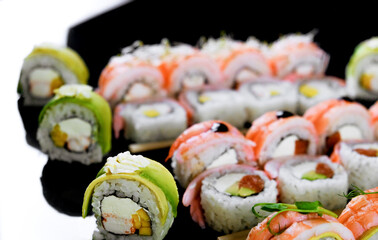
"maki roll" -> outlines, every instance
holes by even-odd
[[[82,58],[73,50],[67,47],[63,47],[50,44],[41,44],[34,47],[32,51],[24,60],[20,76],[18,92],[24,97],[24,105],[44,106],[54,95],[54,90],[65,84],[86,84],[89,77],[89,72]]]
[[[332,161],[342,164],[348,172],[349,180],[350,183],[360,188],[365,189],[369,189],[378,186],[378,178],[377,174],[378,164],[378,142],[364,141],[349,141],[347,142],[341,142],[336,146],[334,151],[331,156]]]
[[[141,53],[137,54],[133,52],[128,48],[124,49],[124,54],[120,56],[116,56],[112,57],[107,65],[103,70],[100,76],[98,84],[98,93],[104,97],[110,104],[113,108],[118,102],[165,96],[166,92],[164,88],[165,82],[162,72],[159,69],[159,64],[154,61],[154,55],[145,50],[143,47],[139,52],[146,52],[143,54]],[[131,51],[127,53],[125,50]]]
[[[179,199],[176,184],[171,174],[164,166],[157,162],[139,155],[132,155],[128,152],[123,152],[114,157],[109,157],[105,165],[100,171],[95,179],[90,183],[85,192],[82,210],[82,216],[86,218],[91,204],[95,216],[99,232],[94,233],[93,239],[163,239],[171,226],[177,214],[177,207]]]
[[[55,97],[44,106],[39,116],[39,127],[37,131],[37,138],[41,147],[42,151],[47,153],[51,159],[57,159],[70,162],[74,161],[78,161],[84,164],[88,164],[102,161],[102,156],[110,151],[111,147],[111,111],[107,102],[99,95],[93,92],[91,86],[71,84],[72,85],[65,85],[55,91]]]
[[[307,110],[304,115],[304,118],[312,122],[316,129],[319,139],[319,153],[331,154],[336,143],[347,140],[373,140],[373,134],[369,112],[364,106],[356,102],[352,102],[341,99],[332,99],[321,102]]]
[[[244,127],[244,124],[248,121],[245,102],[243,98],[237,91],[229,89],[223,89],[212,87],[207,87],[205,88],[195,89],[184,91],[180,94],[179,99],[180,103],[184,106],[188,114],[190,124],[211,120],[220,120],[225,121],[240,129]]]
[[[257,77],[267,75],[271,75],[272,73],[269,63],[263,52],[263,45],[255,39],[250,38],[247,42],[236,41],[228,37],[224,37],[217,39],[210,39],[202,45],[201,51],[216,60],[224,76],[225,87],[235,87],[243,82],[253,80]]]
[[[300,78],[302,78],[320,75],[324,74],[329,62],[329,55],[325,52],[313,41],[314,35],[312,32],[307,34],[290,34],[279,39],[272,44],[269,51],[269,58],[273,68],[276,77],[294,81]]]
[[[376,102],[369,108],[369,112],[371,117],[372,125],[374,133],[374,136],[375,140],[378,140],[378,102]]]
[[[346,82],[348,94],[353,98],[358,98],[368,100],[378,100],[378,37],[373,37],[362,42],[357,46],[347,65],[346,70]]]
[[[346,92],[345,81],[341,79],[335,77],[327,76],[321,77],[316,77],[304,80],[298,83],[298,113],[303,114],[309,108],[323,101],[330,99],[336,99],[341,98],[346,96]]]
[[[277,79],[273,78],[262,77],[255,80],[255,81],[243,83],[238,90],[244,98],[246,103],[246,107],[248,115],[248,120],[251,122],[265,113],[270,111],[279,110],[283,110],[291,112],[296,112],[297,106],[297,94],[295,89],[295,85],[289,82],[281,81]]]
[[[258,163],[262,166],[268,161],[274,158],[302,154],[315,155],[318,141],[315,129],[312,123],[302,117],[294,115],[292,113],[285,111],[273,111],[264,114],[253,122],[251,127],[247,132],[246,137],[256,143],[255,151]]]
[[[260,223],[256,227],[252,228],[248,235],[247,240],[293,240],[291,239],[300,240],[325,240],[355,240],[353,233],[336,219],[337,215],[321,206],[320,202],[298,202],[294,204],[260,204],[261,207],[266,207],[266,211],[273,212]],[[262,217],[260,214],[255,213],[255,215]]]
[[[171,164],[176,178],[182,187],[187,187],[191,180],[199,174],[207,169],[225,164],[244,163],[250,165],[256,165],[254,151],[253,152],[254,143],[246,138],[233,126],[225,122],[215,120],[211,120],[192,125],[179,136],[172,145],[170,149],[169,154],[166,160],[171,159]]]
[[[377,187],[364,191],[360,189],[353,190],[353,194],[358,196],[353,197],[346,207],[342,212],[338,218],[339,221],[352,231],[356,239],[367,240],[374,240],[378,238],[378,187]]]
[[[114,118],[113,125],[116,138],[119,138],[121,130],[124,130],[124,137],[138,143],[167,140],[175,140],[187,127],[187,117],[184,108],[172,99],[163,98],[161,99],[139,101],[134,101],[120,104],[116,106],[114,113]]]
[[[205,222],[216,231],[228,233],[249,229],[257,224],[258,220],[250,211],[253,205],[258,203],[267,202],[276,203],[278,192],[276,186],[276,182],[269,179],[263,171],[256,170],[253,166],[239,164],[225,165],[207,170],[199,175],[190,183],[183,196],[182,202],[184,206],[190,206],[190,210],[193,220],[199,224],[203,228],[205,228]]]
[[[294,203],[300,201],[320,201],[326,209],[335,210],[343,209],[346,204],[346,199],[341,195],[348,191],[348,175],[343,166],[332,162],[327,156],[313,156],[301,155],[282,159],[272,160],[265,164],[264,168],[269,176],[277,180],[280,194],[280,202],[287,203]]]

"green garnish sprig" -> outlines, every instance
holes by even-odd
[[[324,214],[337,218],[339,216],[333,212],[322,207],[321,203],[319,201],[311,202],[302,201],[300,202],[296,202],[295,204],[277,203],[260,203],[256,204],[252,207],[252,211],[255,216],[261,218],[265,218],[265,216],[260,215],[255,209],[256,207],[261,206],[261,210],[268,212],[277,212],[268,220],[267,225],[269,232],[273,235],[278,235],[281,233],[279,232],[275,232],[270,228],[270,224],[273,219],[282,212],[291,211],[307,214],[308,213],[317,213],[320,217]]]
[[[373,194],[377,194],[378,192],[366,192],[360,188],[355,185],[351,184],[351,185],[354,189],[347,194],[343,193],[343,195],[341,195],[348,199],[351,199],[358,196],[363,195]]]

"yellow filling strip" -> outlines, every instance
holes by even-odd
[[[158,111],[154,109],[149,109],[151,110],[147,110],[143,111],[143,114],[148,117],[152,118],[156,117],[160,115],[159,111]]]
[[[300,86],[299,91],[301,94],[309,98],[316,97],[314,96],[318,95],[318,90],[315,88],[305,84],[304,84]]]
[[[378,226],[377,226],[370,228],[370,229],[362,234],[358,239],[361,240],[365,240],[369,239],[373,236],[378,233]]]
[[[336,239],[337,240],[343,240],[338,234],[331,232],[326,232],[324,233],[323,233],[317,236],[311,238],[308,240],[318,240],[324,238],[331,237]]]

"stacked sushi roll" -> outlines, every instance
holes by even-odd
[[[91,204],[93,208],[99,232],[95,232],[93,238],[98,239],[163,239],[171,226],[177,214],[177,207],[179,198],[176,184],[170,172],[159,163],[139,155],[132,155],[128,152],[123,152],[114,157],[109,157],[105,165],[98,174],[97,178],[90,183],[85,192],[82,211],[82,216],[86,218]]]
[[[182,187],[187,187],[191,180],[205,170],[214,167],[221,165],[228,164],[243,163],[251,165],[256,165],[254,151],[253,152],[254,143],[248,140],[233,126],[225,122],[213,120],[192,125],[180,135],[172,145],[167,158],[172,160],[171,164],[176,178]]]
[[[255,152],[258,163],[262,166],[268,161],[274,158],[297,155],[299,154],[316,155],[318,138],[314,127],[311,122],[302,117],[294,115],[292,113],[285,111],[273,111],[264,114],[253,122],[251,127],[247,132],[246,137],[256,143]]]
[[[352,231],[353,234],[356,239],[369,239],[373,240],[378,238],[378,221],[377,223],[378,215],[378,187],[377,187],[364,191],[353,190],[356,195],[357,191],[357,196],[353,197],[346,207],[337,219],[345,226]]]
[[[118,104],[114,111],[114,119],[113,124],[116,139],[119,137],[121,130],[124,130],[124,137],[138,143],[145,142],[171,140],[176,139],[187,127],[187,121],[188,123],[186,112],[175,100],[166,98],[161,98],[159,99],[153,99],[141,101],[134,101]]]
[[[180,103],[184,106],[188,114],[190,123],[197,123],[210,120],[220,120],[225,121],[238,128],[241,129],[248,120],[245,106],[245,102],[242,96],[237,91],[229,89],[219,88],[212,87],[212,88],[207,87],[207,88],[194,89],[185,91],[180,94],[179,99]]]
[[[260,77],[251,82],[247,82],[241,85],[238,90],[242,95],[244,99],[246,105],[246,109],[248,116],[248,120],[250,123],[265,113],[271,111],[279,110],[283,110],[291,112],[296,112],[297,108],[297,93],[294,84],[284,81],[280,81],[277,79],[269,77]]]
[[[376,102],[369,108],[369,112],[371,117],[372,127],[374,132],[374,136],[375,140],[378,140],[378,102]]]
[[[86,85],[72,84],[70,85],[65,85],[55,90],[56,96],[45,105],[40,114],[39,119],[39,127],[37,133],[37,138],[40,144],[42,151],[47,153],[51,159],[57,159],[70,162],[74,161],[78,161],[84,164],[88,164],[96,162],[101,162],[103,155],[109,152],[111,148],[111,111],[107,102],[99,95],[93,92],[91,87]]]
[[[67,47],[58,46],[50,44],[41,44],[34,47],[32,51],[25,59],[22,66],[19,83],[19,91],[24,98],[24,105],[44,106],[54,95],[54,90],[65,84],[86,84],[89,76],[89,72],[82,58],[73,50]]]
[[[255,39],[249,39],[247,42],[237,41],[227,37],[217,39],[210,39],[202,45],[201,51],[216,60],[223,74],[226,87],[233,87],[237,86],[243,82],[253,80],[257,77],[262,76],[273,75],[268,60],[263,51],[264,48],[262,44]]]
[[[183,196],[183,206],[190,206],[190,210],[193,220],[199,224],[203,228],[205,228],[205,223],[218,232],[222,232],[229,233],[244,230],[255,226],[258,222],[257,218],[251,214],[250,210],[254,204],[265,202],[276,203],[278,192],[276,186],[276,182],[268,178],[264,172],[256,169],[249,165],[235,164],[233,165],[225,165],[207,170],[199,175],[190,183]]]
[[[347,142],[341,142],[336,146],[334,151],[331,156],[332,161],[342,164],[348,172],[349,180],[350,184],[352,184],[360,188],[365,189],[369,189],[378,186],[378,178],[377,174],[378,164],[378,142],[366,141],[351,141]]]
[[[273,43],[269,50],[269,59],[273,67],[275,76],[279,78],[295,81],[295,80],[312,76],[323,75],[328,65],[329,55],[325,52],[313,41],[314,35],[313,33],[303,35],[299,34],[295,35],[294,34],[285,36],[279,39]]]
[[[348,175],[343,166],[332,162],[327,156],[315,156],[301,155],[283,159],[269,161],[264,167],[269,176],[277,180],[280,194],[280,202],[287,203],[294,203],[300,201],[320,201],[326,209],[335,210],[343,209],[346,204],[346,199],[341,195],[348,191]]]
[[[372,140],[374,139],[371,123],[371,119],[368,110],[362,105],[356,102],[352,102],[341,99],[337,100],[333,99],[331,100],[323,101],[307,110],[304,115],[304,118],[312,122],[316,129],[319,139],[319,143],[318,152],[321,154],[331,154],[336,143],[347,140]]]
[[[323,101],[330,99],[336,99],[346,97],[346,92],[345,81],[341,79],[334,77],[326,76],[321,77],[315,77],[305,80],[298,82],[298,114],[303,115],[307,109]]]
[[[349,95],[353,98],[357,98],[369,100],[378,100],[378,40],[377,36],[362,42],[357,46],[353,54],[350,59],[348,64],[346,68],[346,76],[347,90]]]

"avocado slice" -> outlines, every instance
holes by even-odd
[[[305,179],[311,181],[322,179],[327,179],[327,176],[326,176],[322,174],[317,173],[314,171],[310,171],[308,172],[304,174],[303,173],[302,179]]]
[[[252,189],[251,189],[244,187],[239,188],[239,182],[235,182],[235,183],[230,186],[230,187],[226,189],[227,190],[225,191],[233,196],[247,197],[252,195],[256,193],[257,192]]]

